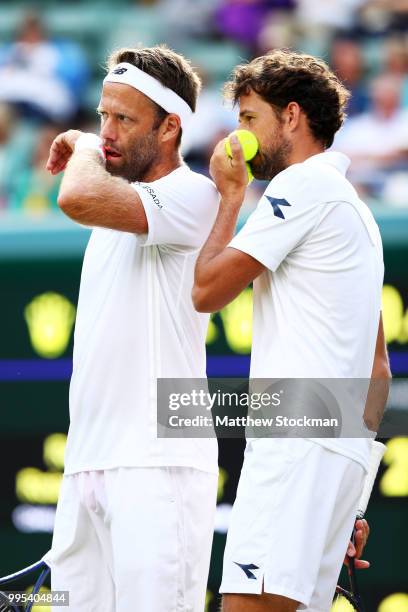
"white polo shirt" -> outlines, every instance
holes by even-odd
[[[251,378],[371,378],[381,306],[381,292],[384,273],[381,238],[372,214],[345,177],[350,160],[342,153],[326,152],[289,167],[271,181],[253,213],[229,246],[247,253],[264,264],[267,269],[254,281],[254,310]],[[352,438],[335,439],[313,438],[314,442],[354,459],[367,468],[370,445],[368,439]]]
[[[70,424],[65,459],[65,473],[133,466],[186,466],[217,473],[217,439],[157,439],[156,378],[206,378],[205,340],[209,316],[195,312],[191,297],[195,261],[216,217],[219,199],[214,183],[183,165],[164,177],[151,183],[137,183],[133,186],[141,198],[148,220],[148,235],[140,235],[107,229],[94,229],[87,247],[83,265],[74,340],[73,371],[70,389]]]

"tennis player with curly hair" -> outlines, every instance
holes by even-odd
[[[220,209],[214,226],[196,264],[193,298],[197,310],[204,312],[218,311],[235,297],[254,280],[254,309],[251,378],[330,378],[361,379],[380,378],[387,381],[390,374],[381,318],[381,293],[383,278],[382,242],[374,218],[345,176],[349,161],[343,154],[327,150],[343,120],[348,92],[322,60],[292,51],[277,50],[237,68],[226,92],[240,107],[240,127],[253,131],[259,142],[259,152],[251,163],[254,177],[270,181],[254,212],[234,238],[234,230],[247,185],[247,172],[240,143],[232,137],[232,161],[225,155],[224,142],[218,143],[211,161],[211,173],[221,195]],[[296,612],[328,612],[346,550],[356,558],[356,567],[365,568],[369,563],[359,558],[369,532],[366,521],[357,522],[356,548],[349,542],[370,454],[371,438],[249,438],[226,545],[222,584],[223,612]],[[364,419],[375,430],[377,415]]]

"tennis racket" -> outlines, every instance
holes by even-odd
[[[45,580],[50,572],[50,569],[44,561],[39,561],[13,574],[0,578],[0,606],[0,612],[30,612],[34,602],[35,596],[39,591]],[[37,575],[35,583],[32,589],[28,594],[33,596],[31,601],[29,601],[25,604],[18,601],[19,597],[12,597],[5,594],[7,592],[12,592],[16,590],[16,584],[20,585],[30,575]]]
[[[339,612],[349,609],[353,609],[359,612],[365,612],[364,605],[358,587],[354,557],[348,557],[348,567],[349,591],[338,585],[336,589],[332,608],[333,612]],[[364,516],[366,511],[373,487],[381,460],[386,450],[386,446],[379,442],[373,440],[370,456],[369,468],[366,476],[362,493],[359,503],[356,520],[361,520]],[[347,607],[342,606],[342,597],[351,605]],[[355,529],[353,529],[351,540],[354,545],[355,533]]]

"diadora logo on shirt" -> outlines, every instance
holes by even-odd
[[[163,205],[161,204],[159,199],[155,192],[150,186],[141,184],[140,186],[147,191],[152,198],[154,202],[155,205],[160,209],[164,208],[163,207]]]
[[[125,73],[128,69],[124,67],[120,67],[122,68],[118,68],[113,71],[113,74],[121,75]]]
[[[244,572],[248,579],[252,579],[256,580],[257,576],[250,570],[257,570],[260,568],[259,567],[251,563],[252,564],[242,564],[237,562],[233,562],[241,568]]]
[[[281,219],[285,219],[285,217],[280,207],[283,206],[291,206],[291,204],[287,202],[287,200],[286,199],[270,197],[271,196],[265,196],[272,206],[273,210],[275,216],[281,218]]]

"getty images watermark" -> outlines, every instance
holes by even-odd
[[[382,409],[389,393],[389,383],[385,381],[372,381],[368,379],[248,379],[225,378],[221,379],[159,379],[157,386],[157,407],[158,437],[182,438],[207,437],[324,437],[373,438],[382,421],[395,436],[395,419],[390,419],[390,412],[383,418]],[[406,417],[402,427],[408,434],[408,400]]]
[[[259,411],[265,408],[273,408],[281,406],[283,390],[271,394],[267,392],[259,393],[221,391],[220,389],[212,393],[204,390],[194,389],[190,392],[174,393],[169,394],[169,411],[179,411],[183,408],[200,408],[210,412],[216,407],[226,409],[247,408],[251,412]],[[304,415],[300,417],[291,417],[284,415],[268,416],[257,416],[249,414],[244,416],[230,416],[226,414],[216,414],[212,416],[200,414],[193,416],[187,416],[177,413],[169,416],[168,423],[170,427],[196,427],[207,426],[240,427],[249,425],[270,427],[274,425],[278,427],[316,427],[339,426],[338,418],[314,418]]]

